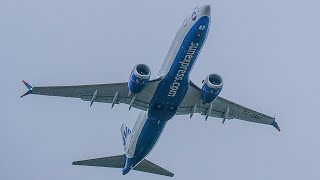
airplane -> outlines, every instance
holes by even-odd
[[[209,31],[211,10],[210,5],[203,5],[195,8],[191,14],[184,20],[175,37],[166,56],[161,68],[156,77],[151,79],[151,70],[146,64],[139,64],[135,66],[130,74],[128,82],[107,84],[63,86],[33,87],[23,80],[23,82],[28,89],[21,97],[31,94],[66,97],[79,98],[85,101],[90,101],[90,107],[94,102],[111,103],[111,109],[116,104],[123,103],[129,105],[129,110],[133,107],[142,110],[139,115],[131,131],[124,123],[121,128],[121,133],[123,142],[124,154],[108,157],[77,161],[71,163],[74,165],[95,166],[102,167],[121,168],[123,176],[132,170],[173,177],[173,173],[145,159],[156,144],[168,121],[172,119],[175,115],[189,115],[191,119],[194,113],[198,113],[204,116],[205,121],[210,117],[222,118],[222,124],[227,120],[236,119],[270,125],[281,131],[274,117],[269,116],[250,109],[223,98],[219,95],[223,87],[223,80],[221,76],[217,74],[211,74],[206,77],[201,88],[200,88],[189,79],[189,76],[200,52],[205,42]]]

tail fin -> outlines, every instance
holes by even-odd
[[[118,156],[106,157],[102,158],[92,159],[80,161],[76,161],[71,164],[75,165],[92,166],[102,167],[119,168],[123,168],[125,164],[126,158],[126,156],[124,155],[120,155]],[[135,167],[132,169],[134,170],[143,172],[156,174],[166,176],[172,177],[175,175],[174,174],[149,161],[145,159],[144,159]]]
[[[124,123],[121,127],[121,132],[123,143],[125,153],[127,151],[128,143],[131,135],[131,131]]]

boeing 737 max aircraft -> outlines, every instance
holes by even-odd
[[[129,109],[132,107],[142,110],[132,130],[122,124],[121,131],[123,141],[124,151],[123,155],[94,159],[73,162],[74,165],[97,166],[103,167],[122,168],[122,174],[126,174],[131,170],[135,170],[173,177],[172,173],[160,167],[145,159],[157,142],[168,121],[176,115],[188,115],[192,117],[194,113],[199,113],[204,116],[205,120],[209,117],[222,118],[223,124],[226,119],[236,119],[275,126],[276,129],[280,130],[274,118],[242,106],[218,96],[222,89],[223,85],[223,80],[219,75],[215,74],[208,75],[203,83],[202,89],[198,87],[189,79],[189,75],[195,63],[207,37],[210,25],[210,5],[205,5],[200,7],[196,7],[190,16],[186,18],[177,33],[161,68],[156,78],[150,80],[151,72],[149,67],[143,64],[139,64],[134,67],[130,75],[128,82],[108,84],[65,86],[33,87],[23,81],[28,90],[23,96],[30,94],[79,98],[86,101],[90,101],[90,107],[94,102],[111,103],[111,108],[116,104],[124,103],[129,105]]]

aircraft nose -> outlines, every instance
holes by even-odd
[[[209,16],[210,18],[211,9],[210,5],[203,5],[201,9],[201,13],[205,16]]]

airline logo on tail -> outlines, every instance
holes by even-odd
[[[121,132],[123,143],[125,153],[127,150],[127,143],[129,139],[129,138],[131,135],[131,131],[124,123],[121,128]]]

